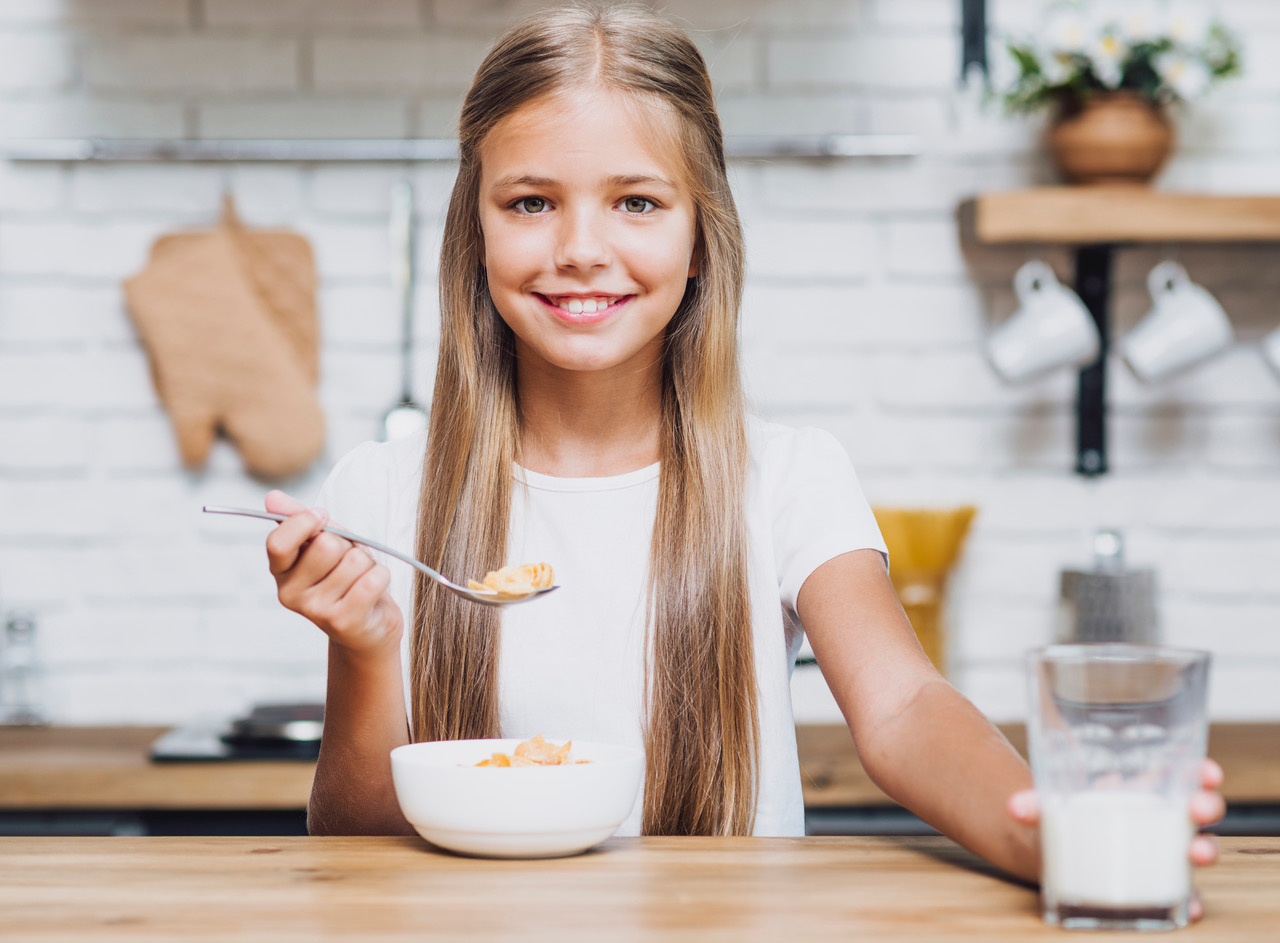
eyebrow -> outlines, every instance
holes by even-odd
[[[617,175],[607,178],[605,182],[608,187],[617,187],[641,185],[657,185],[672,190],[678,189],[675,184],[665,178],[641,174]],[[530,175],[511,175],[496,180],[491,189],[495,191],[518,186],[524,186],[536,188],[548,188],[557,185],[555,179]]]

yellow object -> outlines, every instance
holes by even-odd
[[[552,567],[544,562],[504,568],[488,572],[482,582],[468,579],[468,589],[483,591],[487,590],[510,595],[528,595],[538,589],[550,588],[554,581],[554,573]]]
[[[924,650],[938,671],[946,675],[946,640],[941,618],[947,578],[959,554],[977,508],[966,506],[946,510],[878,508],[873,510],[890,555],[890,577],[898,596]]]

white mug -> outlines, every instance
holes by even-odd
[[[986,352],[995,371],[1007,382],[1020,382],[1059,367],[1081,367],[1097,359],[1101,347],[1097,325],[1089,311],[1077,294],[1059,282],[1050,266],[1039,260],[1024,264],[1016,274],[1014,285],[1020,304],[1019,310],[989,337]]]
[[[1262,340],[1262,350],[1264,358],[1273,371],[1280,375],[1280,329],[1275,329]]]
[[[1166,261],[1155,267],[1148,276],[1148,285],[1153,301],[1153,309],[1121,342],[1122,355],[1135,374],[1146,383],[1158,380],[1208,358],[1228,347],[1234,338],[1230,321],[1218,301],[1203,287],[1192,282],[1183,267],[1176,262]]]

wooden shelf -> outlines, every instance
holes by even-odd
[[[1280,196],[1230,196],[1158,191],[1142,187],[1077,187],[1049,187],[981,194],[970,202],[972,238],[982,244],[1050,243],[1066,244],[1270,242],[1280,240]]]

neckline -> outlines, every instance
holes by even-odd
[[[517,464],[513,466],[513,475],[517,482],[538,490],[557,492],[593,492],[619,490],[632,487],[656,479],[660,470],[660,463],[656,462],[650,465],[618,475],[603,477],[573,478],[552,476],[533,471]]]

